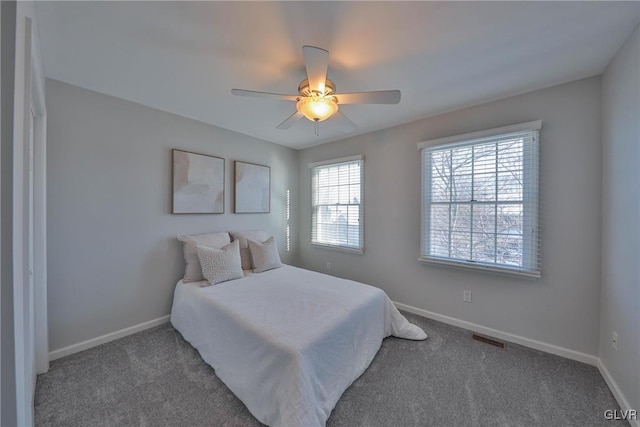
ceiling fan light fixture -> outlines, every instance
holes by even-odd
[[[329,54],[327,50],[311,46],[303,46],[303,53],[305,69],[307,78],[301,81],[298,87],[298,95],[283,94],[239,89],[232,89],[231,94],[238,96],[245,96],[290,101],[296,102],[296,112],[278,125],[277,129],[289,129],[295,123],[303,117],[313,122],[315,126],[315,134],[319,137],[319,123],[335,115],[343,128],[347,133],[357,126],[340,112],[338,112],[339,104],[396,104],[400,102],[401,94],[399,90],[391,90],[364,92],[336,93],[336,85],[327,76],[329,60]]]
[[[297,101],[296,106],[297,111],[311,121],[318,122],[324,121],[333,115],[338,111],[338,105],[337,100],[334,96],[329,97],[321,96],[310,96],[308,97],[302,97]]]

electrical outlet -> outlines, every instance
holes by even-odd
[[[330,262],[326,262],[326,268],[327,270],[331,270],[331,264]]]
[[[466,302],[471,303],[472,301],[472,295],[471,291],[463,291],[463,301]]]
[[[615,350],[619,349],[618,348],[618,334],[614,331],[612,334],[612,345]]]

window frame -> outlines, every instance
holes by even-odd
[[[311,163],[307,164],[310,170],[311,202],[310,234],[309,237],[311,245],[316,247],[343,252],[359,254],[363,254],[365,249],[364,242],[364,172],[365,164],[363,155],[354,155],[350,156]],[[318,242],[313,240],[314,230],[314,217],[316,214],[316,205],[314,205],[314,179],[315,169],[322,167],[331,167],[347,163],[355,163],[360,162],[360,177],[359,218],[359,225],[358,229],[359,237],[359,247],[345,246],[344,245]]]
[[[420,252],[418,261],[426,263],[465,269],[470,269],[502,274],[522,276],[530,278],[540,278],[540,256],[539,193],[540,189],[539,178],[539,132],[542,126],[542,120],[508,126],[419,142],[417,146],[421,154],[421,213]],[[535,152],[531,155],[523,157],[523,171],[529,171],[533,173],[533,177],[525,181],[522,188],[523,230],[531,229],[529,237],[523,235],[523,252],[528,253],[529,258],[523,267],[511,266],[486,262],[475,261],[429,255],[424,254],[428,243],[427,229],[429,222],[427,208],[431,206],[431,202],[426,200],[431,191],[431,173],[427,174],[427,163],[424,152],[436,149],[443,149],[482,144],[482,139],[505,136],[520,132],[534,132],[533,148]]]

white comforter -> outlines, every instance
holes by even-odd
[[[381,345],[382,339],[390,335],[417,340],[426,339],[426,333],[405,319],[382,290],[363,284],[289,266],[277,269],[208,287],[179,283],[176,288],[171,316],[171,323],[200,353],[205,362],[212,366],[218,376],[262,423],[272,426],[302,427],[323,426],[341,395],[368,367]]]

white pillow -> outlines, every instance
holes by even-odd
[[[217,249],[203,246],[197,246],[197,252],[202,268],[202,272],[209,285],[214,285],[223,282],[244,277],[244,274],[242,269],[239,248],[239,242],[235,241],[221,249]]]
[[[242,269],[250,269],[255,268],[251,258],[251,253],[248,244],[247,240],[250,239],[256,241],[261,242],[265,240],[269,237],[265,230],[252,230],[248,231],[231,231],[230,233],[234,241],[238,240],[240,244],[240,252],[242,263]]]
[[[281,267],[282,265],[274,238],[273,236],[261,243],[250,239],[248,239],[248,244],[252,256],[254,267],[254,272],[257,273]]]
[[[204,280],[200,263],[196,249],[197,246],[204,246],[219,249],[227,245],[231,242],[230,235],[226,232],[211,233],[195,235],[180,235],[176,238],[183,243],[183,248],[185,264],[185,269],[183,281],[185,283],[200,281]]]

